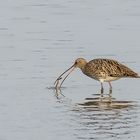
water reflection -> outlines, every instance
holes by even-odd
[[[80,104],[75,108],[73,110],[77,115],[75,119],[77,124],[78,124],[78,128],[76,128],[76,135],[78,139],[100,139],[107,138],[105,139],[124,138],[130,138],[134,137],[133,134],[134,130],[137,125],[136,117],[137,119],[137,107],[133,104],[132,106],[132,102],[126,101],[113,101],[112,103],[108,102],[97,102],[97,99],[93,100],[94,101],[89,101]],[[103,106],[100,105],[103,104]]]
[[[86,140],[91,139],[99,140],[102,139],[113,139],[111,140],[118,139],[127,139],[127,138],[131,139],[135,138],[135,132],[138,125],[137,121],[138,117],[138,111],[139,107],[137,106],[137,102],[123,100],[123,101],[118,100],[115,98],[111,98],[112,102],[110,102],[110,96],[106,95],[101,99],[100,94],[93,94],[95,95],[91,97],[93,98],[85,98],[84,102],[79,103],[75,103],[74,107],[72,109],[69,113],[70,119],[70,128],[69,128],[73,134],[72,135],[77,139],[81,140],[86,139]],[[64,105],[68,103],[66,98],[60,98],[64,95],[60,96],[61,92],[59,89],[57,95],[59,95],[58,101],[62,103],[65,107],[67,105]],[[68,104],[71,106],[67,106],[69,111],[69,108],[70,110],[72,104]],[[55,93],[56,95],[56,91],[54,89]]]
[[[85,98],[85,102],[84,103],[80,103],[78,104],[85,108],[95,108],[110,109],[120,109],[129,107],[134,106],[135,106],[136,102],[132,101],[126,101],[124,100],[120,101],[115,99],[117,98],[113,98],[112,95],[112,91],[110,91],[109,94],[103,95],[105,94],[100,93],[102,94],[92,94],[92,98]],[[46,87],[49,89],[53,89],[54,93],[54,95],[55,95],[57,99],[61,98],[61,96],[65,97],[62,93],[62,92],[61,88],[57,87]],[[55,84],[57,85],[59,83]]]
[[[87,98],[86,97],[86,101],[83,103],[78,104],[85,108],[97,108],[109,110],[114,109],[121,109],[129,107],[135,106],[135,102],[131,101],[122,101],[116,100],[116,99],[109,96],[110,97],[104,97],[100,98],[102,97]]]
[[[57,99],[60,99],[62,95],[64,98],[65,96],[66,95],[62,94],[61,88],[56,88],[52,86],[50,87],[46,87],[48,88],[46,89],[53,90],[54,94]],[[63,88],[64,88],[64,87],[63,86]]]

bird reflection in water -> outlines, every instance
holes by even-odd
[[[121,139],[134,138],[133,132],[134,132],[138,124],[137,123],[137,115],[138,108],[135,106],[131,106],[129,101],[113,101],[112,105],[109,103],[104,101],[104,104],[97,101],[97,99],[92,99],[89,101],[87,101],[88,100],[87,98],[85,103],[78,104],[72,111],[75,112],[76,116],[75,114],[74,124],[76,124],[78,126],[76,130],[77,137],[80,139],[111,139],[113,140],[114,138]],[[95,100],[96,101],[91,101],[91,100]]]

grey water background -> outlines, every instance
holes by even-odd
[[[66,140],[85,140],[94,139],[98,140],[103,139],[111,140],[118,139],[123,139],[138,140],[140,136],[140,88],[139,79],[123,79],[113,82],[113,95],[117,100],[128,101],[135,101],[135,107],[130,107],[122,109],[114,109],[106,110],[99,108],[85,108],[78,105],[78,103],[83,103],[86,98],[92,98],[94,94],[98,93],[100,88],[99,83],[83,75],[79,70],[75,70],[63,85],[62,93],[67,97],[63,97],[56,99],[53,87],[53,83],[58,75],[73,64],[74,60],[78,57],[83,57],[88,60],[100,57],[115,59],[127,65],[140,74],[140,0],[49,0],[6,0],[1,2],[0,7],[0,96],[0,140],[53,140],[57,139]],[[105,92],[108,93],[108,85],[105,83]]]

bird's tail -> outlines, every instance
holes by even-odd
[[[136,78],[140,78],[139,74],[138,76],[137,74]]]
[[[140,75],[136,74],[138,73],[135,73],[131,76],[129,77],[134,78],[140,78]]]

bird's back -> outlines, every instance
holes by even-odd
[[[89,61],[85,66],[84,71],[83,69],[83,73],[90,77],[95,79],[98,80],[101,78],[113,77],[117,79],[118,77],[118,79],[124,77],[130,77],[139,78],[138,74],[136,73],[132,70],[126,66],[114,60],[108,59],[96,59]]]

